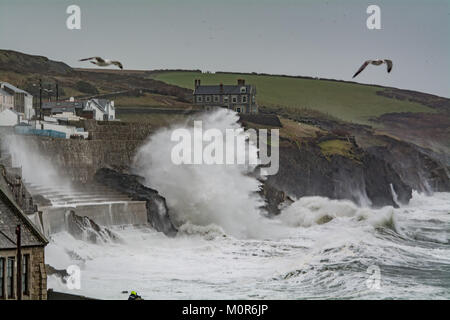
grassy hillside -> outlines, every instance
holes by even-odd
[[[12,71],[20,73],[30,73],[28,72],[42,73],[56,75],[67,75],[73,73],[73,69],[63,62],[59,62],[50,60],[46,57],[26,54],[15,51],[9,50],[0,50],[0,70],[8,71]]]
[[[246,75],[222,73],[212,74],[204,74],[197,72],[174,72],[168,71],[152,74],[152,78],[171,84],[187,88],[193,89],[194,79],[201,79],[202,84],[234,84],[238,78],[244,78],[247,83],[256,85],[257,91],[257,100],[260,105],[271,107],[279,106],[305,108],[319,111],[340,119],[353,122],[368,124],[370,119],[387,113],[416,112],[435,112],[432,108],[419,103],[394,99],[379,95],[377,91],[385,90],[379,87],[325,80],[299,78],[263,75]]]

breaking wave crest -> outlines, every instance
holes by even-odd
[[[259,238],[269,231],[264,226],[264,222],[259,209],[264,203],[258,193],[261,183],[256,179],[248,175],[255,168],[249,165],[214,165],[206,164],[188,165],[184,164],[178,165],[174,164],[171,158],[172,148],[177,144],[171,140],[172,130],[181,128],[189,130],[194,140],[193,127],[189,124],[183,124],[167,129],[163,129],[153,134],[145,144],[138,152],[134,163],[136,173],[144,177],[148,186],[158,190],[166,199],[171,212],[171,218],[178,227],[188,223],[199,226],[218,225],[229,234],[240,238],[253,237]],[[224,133],[228,129],[241,129],[236,112],[222,109],[215,112],[202,115],[198,120],[202,121],[204,129],[213,128],[218,129]],[[247,146],[251,157],[257,157],[257,149],[253,146]],[[203,143],[200,141],[193,141],[193,143]]]
[[[333,200],[316,196],[311,197],[304,197],[296,201],[290,206],[284,209],[278,218],[289,226],[298,227],[309,227],[313,225],[318,225],[327,223],[338,218],[345,218],[360,221],[366,221],[374,227],[387,227],[395,230],[395,221],[394,208],[389,206],[379,209],[374,209],[366,207],[359,207],[350,201],[344,200]]]

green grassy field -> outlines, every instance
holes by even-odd
[[[255,85],[257,89],[257,100],[260,105],[271,107],[280,106],[296,107],[316,110],[343,120],[357,123],[370,124],[369,119],[386,113],[403,112],[434,112],[434,110],[424,105],[407,101],[396,100],[377,95],[376,92],[384,88],[348,83],[323,80],[292,78],[276,76],[254,75],[224,74],[204,74],[196,72],[169,72],[156,73],[152,78],[171,84],[193,89],[195,79],[201,79],[202,84],[235,84],[238,78],[246,79],[246,83]]]

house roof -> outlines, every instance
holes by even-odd
[[[0,89],[0,95],[8,96],[12,96],[13,95],[3,89],[1,87]]]
[[[2,86],[7,88],[17,93],[23,93],[27,95],[31,95],[29,93],[23,90],[18,88],[13,85],[6,82],[1,82],[1,84]]]
[[[21,224],[21,243],[23,247],[40,246],[44,246],[49,242],[19,208],[17,205],[3,189],[3,185],[0,185],[0,249],[16,249],[16,236],[15,231],[17,225]]]
[[[56,108],[51,108],[51,113],[61,113],[66,112],[75,113],[76,109],[75,107],[54,107]]]
[[[241,94],[241,85],[223,85],[223,91],[221,91],[221,86],[219,85],[202,85],[195,88],[194,94]],[[247,94],[248,93],[250,93],[253,87],[252,85],[245,85]]]
[[[105,112],[108,104],[110,103],[110,100],[106,99],[90,99],[90,101],[93,101],[102,112]]]
[[[45,109],[64,108],[74,108],[79,109],[84,108],[85,104],[84,102],[80,101],[59,101],[57,102],[54,101],[50,102],[43,102],[42,104],[42,108]]]

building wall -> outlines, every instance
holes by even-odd
[[[14,98],[14,110],[17,112],[21,113],[25,113],[25,94],[23,93],[15,93]]]
[[[12,95],[4,95],[0,93],[0,112],[5,109],[13,109],[14,107],[14,96]]]
[[[247,93],[232,95],[228,94],[204,95],[194,94],[194,104],[203,106],[208,109],[210,107],[225,107],[233,110],[240,113],[257,113],[258,111],[256,101],[254,103],[255,95],[253,92],[247,92]],[[244,96],[246,98],[244,101]]]
[[[6,109],[0,112],[0,126],[13,126],[19,123],[19,119],[18,115],[9,109]]]
[[[115,110],[114,101],[111,101],[108,106],[108,114],[109,120],[114,120],[116,119]]]
[[[29,255],[30,258],[28,266],[29,273],[28,282],[28,286],[29,290],[28,294],[22,296],[23,300],[47,300],[47,276],[45,266],[45,262],[44,247],[32,247],[30,248],[22,248],[22,255]],[[11,299],[7,297],[6,273],[7,271],[6,266],[8,257],[14,257],[14,296],[13,300],[17,299],[17,251],[14,249],[4,250],[0,249],[0,258],[5,258],[4,263],[5,264],[4,268],[5,272],[4,297],[6,300]]]
[[[29,95],[25,95],[24,105],[24,109],[25,119],[31,120],[34,115],[35,115],[35,111],[33,108],[33,96]]]

